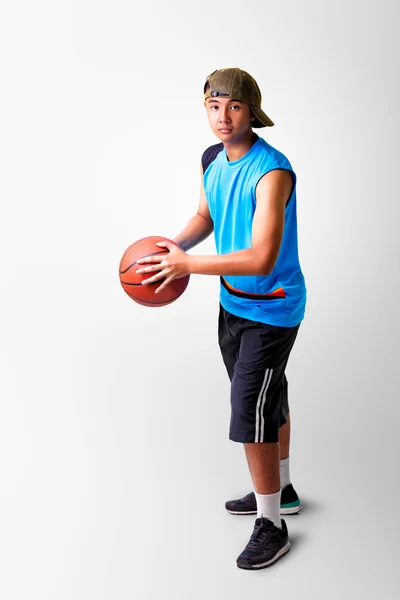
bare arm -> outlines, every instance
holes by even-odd
[[[213,232],[213,222],[210,215],[204,189],[204,182],[202,165],[200,165],[201,178],[200,195],[200,199],[197,213],[189,221],[185,227],[173,240],[185,251],[189,250],[203,241]]]
[[[190,256],[190,273],[215,275],[268,275],[273,269],[278,256],[284,228],[285,207],[291,193],[293,182],[289,171],[282,170],[275,170],[268,173],[261,178],[256,189],[256,197],[257,205],[253,220],[252,233],[252,248],[217,256]]]
[[[141,283],[146,284],[164,279],[163,283],[155,290],[156,294],[163,289],[174,279],[190,274],[225,275],[268,275],[273,269],[278,256],[284,229],[285,213],[285,207],[291,193],[293,182],[290,172],[283,170],[276,170],[268,173],[261,178],[256,189],[256,200],[257,204],[252,225],[252,244],[251,248],[216,256],[208,256],[190,255],[168,241],[161,242],[157,245],[166,247],[170,251],[167,256],[154,255],[137,260],[140,265],[146,263],[158,263],[154,266],[148,266],[138,269],[137,273],[151,273],[158,270],[156,274]],[[202,235],[206,235],[204,229]]]

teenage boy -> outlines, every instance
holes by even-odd
[[[238,68],[216,70],[207,78],[204,88],[204,102],[211,129],[221,142],[210,147],[203,153],[201,163],[201,192],[198,210],[175,240],[177,247],[166,241],[158,245],[169,249],[169,255],[148,257],[137,262],[157,264],[141,267],[138,272],[154,274],[142,283],[147,284],[164,279],[156,292],[164,288],[174,279],[189,274],[220,275],[219,345],[231,383],[231,417],[229,439],[243,444],[255,491],[241,499],[227,502],[226,509],[233,514],[257,514],[254,530],[246,547],[237,559],[237,566],[247,569],[259,569],[270,565],[290,549],[287,527],[280,515],[297,512],[301,509],[299,498],[290,482],[289,465],[290,424],[285,369],[305,311],[306,288],[298,257],[296,199],[296,176],[287,158],[254,132],[253,128],[270,127],[274,124],[261,108],[261,92],[253,76]],[[187,255],[187,251],[208,237],[214,231],[218,256]]]

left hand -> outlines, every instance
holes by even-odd
[[[156,294],[163,289],[174,279],[180,278],[190,274],[189,266],[190,258],[186,253],[177,246],[167,241],[157,242],[156,246],[164,247],[170,252],[165,255],[154,255],[137,260],[137,264],[158,263],[154,265],[138,269],[135,273],[143,274],[158,271],[155,275],[142,281],[143,285],[155,282],[165,278],[165,280],[155,291]]]

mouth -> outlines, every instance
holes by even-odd
[[[232,129],[226,128],[220,128],[218,131],[222,133],[228,134],[226,133],[231,133]]]

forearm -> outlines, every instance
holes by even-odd
[[[223,276],[236,275],[268,275],[272,270],[274,266],[271,260],[266,261],[264,257],[254,249],[251,248],[230,253],[214,256],[209,256],[191,255],[189,261],[189,272],[194,274],[217,275]]]
[[[195,214],[189,221],[183,230],[173,239],[185,252],[202,242],[213,232],[213,222],[198,214]]]

